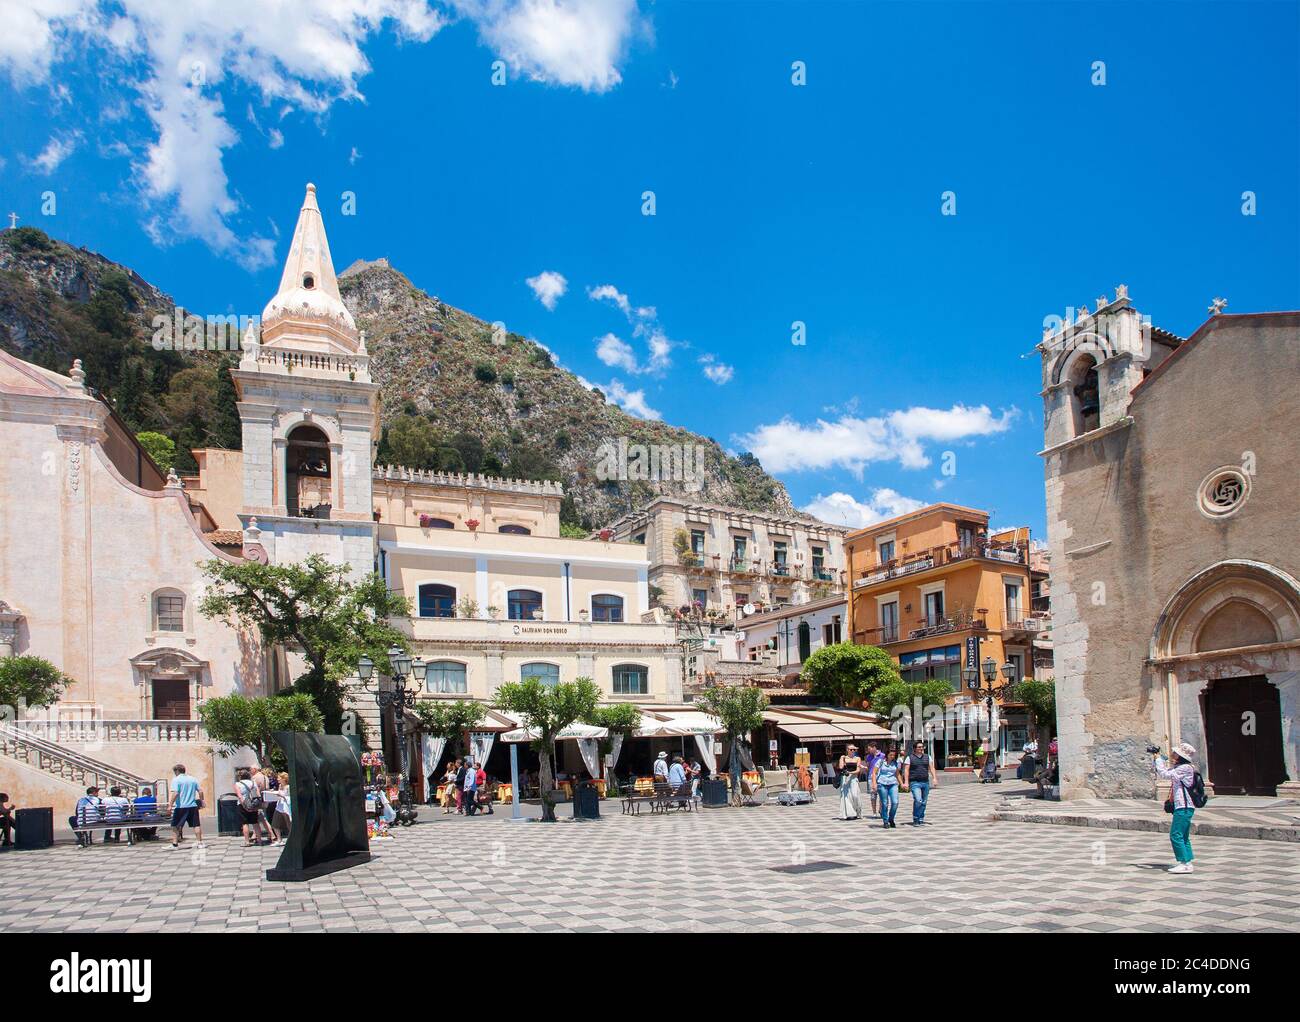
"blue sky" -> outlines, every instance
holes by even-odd
[[[340,0],[325,2],[17,0],[19,29],[0,42],[0,204],[59,237],[128,264],[197,313],[257,313],[274,290],[305,181],[316,182],[337,266],[383,255],[429,293],[548,345],[566,366],[631,407],[757,453],[801,505],[855,525],[938,498],[989,509],[995,523],[1044,529],[1038,342],[1044,318],[1128,284],[1135,305],[1162,327],[1187,336],[1220,294],[1233,312],[1300,308],[1298,4],[682,3],[623,0]],[[956,216],[940,215],[943,192],[956,193]],[[1256,193],[1257,215],[1241,215],[1244,191]],[[341,215],[343,192],[356,194],[356,215]],[[56,215],[40,214],[44,191],[55,193]],[[791,83],[793,61],[805,62],[806,85]],[[806,323],[806,344],[791,343],[793,322]],[[655,216],[642,215],[644,191],[655,192]],[[563,294],[530,288],[564,277]],[[1105,85],[1093,85],[1095,61],[1105,62]],[[507,84],[491,82],[500,59]],[[956,473],[940,472],[950,450]]]

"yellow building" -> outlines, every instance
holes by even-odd
[[[855,532],[845,538],[845,554],[850,583],[848,616],[853,642],[883,647],[895,660],[905,681],[941,680],[951,685],[947,728],[934,727],[935,760],[950,769],[972,766],[972,754],[985,733],[975,733],[976,724],[987,726],[984,700],[963,683],[963,669],[974,642],[976,663],[991,659],[998,667],[997,685],[1004,681],[1003,664],[1011,664],[1012,681],[1034,677],[1035,660],[1044,662],[1046,647],[1039,635],[1045,632],[1047,617],[1033,605],[1046,573],[1031,570],[1030,535],[1027,526],[989,534],[987,512],[941,502]],[[995,739],[1003,752],[1018,753],[1028,737],[1028,721],[1022,707],[1000,701],[994,717],[998,733]]]

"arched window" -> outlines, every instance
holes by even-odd
[[[502,534],[521,535],[531,535],[531,530],[521,525],[508,524],[500,527],[497,531]]]
[[[428,664],[426,675],[426,687],[428,692],[443,694],[462,694],[467,692],[466,665],[453,661],[435,661]]]
[[[617,695],[649,695],[648,670],[646,666],[634,664],[620,664],[613,667],[613,693]]]
[[[454,587],[441,584],[424,584],[419,587],[419,617],[433,617],[450,618],[455,616],[456,591]]]
[[[161,590],[153,596],[153,630],[157,631],[184,632],[185,597],[178,590]]]
[[[508,619],[513,620],[533,620],[535,611],[539,616],[543,606],[543,598],[540,592],[529,590],[520,589],[508,591]]]
[[[612,622],[620,622],[624,620],[623,614],[624,602],[623,598],[616,595],[598,594],[592,596],[591,616],[593,621]]]
[[[559,669],[558,665],[540,662],[522,664],[520,671],[521,682],[531,678],[537,678],[544,686],[553,687],[559,683]]]
[[[447,519],[421,514],[419,517],[420,527],[424,528],[443,529],[454,529],[454,524]]]

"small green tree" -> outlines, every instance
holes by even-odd
[[[1013,690],[1013,699],[1026,705],[1032,716],[1032,724],[1041,749],[1045,750],[1050,741],[1056,725],[1056,715],[1054,677],[1038,680],[1026,679],[1016,684]]]
[[[819,699],[840,706],[851,706],[872,698],[872,694],[878,687],[901,680],[897,667],[890,655],[879,647],[844,642],[824,646],[813,653],[803,665],[800,679],[808,685],[810,693]]]
[[[594,711],[600,692],[590,678],[580,677],[571,683],[559,683],[553,686],[544,685],[537,677],[528,677],[517,683],[503,684],[496,693],[495,702],[502,709],[520,716],[526,729],[537,736],[532,740],[538,747],[540,763],[540,791],[543,804],[543,822],[555,822],[553,790],[555,735],[575,722],[588,719]]]
[[[903,717],[909,721],[908,732],[913,735],[922,734],[925,719],[943,714],[947,697],[952,694],[952,687],[942,680],[930,680],[918,682],[909,682],[899,679],[881,684],[870,697],[871,709],[887,718],[892,731]],[[916,717],[919,708],[920,717]]]
[[[74,681],[48,660],[34,655],[24,655],[0,658],[0,720],[16,719],[23,708],[48,706],[58,701],[66,688]]]
[[[296,731],[319,733],[323,730],[323,717],[309,696],[299,693],[249,698],[238,694],[208,699],[199,706],[199,714],[208,737],[218,746],[219,753],[224,757],[243,747],[251,747],[262,765],[281,769],[284,765],[284,754],[272,737],[275,731]]]
[[[351,566],[331,563],[318,554],[301,562],[279,565],[213,560],[200,564],[210,583],[199,608],[210,619],[233,619],[245,627],[256,628],[266,645],[294,644],[309,663],[308,670],[294,682],[294,689],[310,696],[323,716],[326,731],[339,734],[342,728],[344,691],[341,681],[353,675],[362,654],[378,664],[386,664],[388,647],[409,648],[406,637],[388,622],[391,617],[410,615],[408,600],[389,591],[383,579],[374,572],[357,584],[346,578]]]
[[[633,703],[616,703],[611,705],[597,706],[585,721],[593,725],[606,728],[609,732],[609,736],[599,742],[599,750],[602,761],[612,752],[615,737],[622,735],[624,740],[641,726],[641,712]],[[617,782],[611,771],[611,775],[606,778],[606,795],[618,795]]]
[[[175,465],[176,445],[171,439],[160,433],[152,431],[144,431],[136,434],[136,438],[158,467],[165,473]]]
[[[462,733],[478,728],[486,712],[485,704],[470,700],[458,700],[451,702],[418,700],[413,711],[420,722],[420,729],[433,737],[446,740],[448,749],[454,753],[459,753]],[[438,764],[425,764],[426,771],[435,770]]]
[[[747,741],[752,732],[762,726],[764,721],[763,712],[768,704],[768,696],[760,689],[749,686],[708,687],[695,702],[699,709],[718,718],[730,740],[729,769],[733,799],[740,799],[740,775],[739,742],[743,740]]]

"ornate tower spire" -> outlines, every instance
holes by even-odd
[[[322,217],[316,201],[315,185],[308,183],[277,294],[266,305],[262,315],[262,345],[269,347],[291,348],[322,353],[355,353],[359,347],[358,333],[353,318],[341,300]]]

